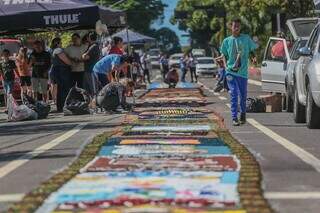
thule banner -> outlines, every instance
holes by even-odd
[[[93,3],[87,0],[0,0],[0,34],[7,34],[24,33],[45,31],[52,30],[62,30],[85,29],[94,29],[98,20],[110,27],[117,27],[125,25],[125,13],[117,10],[112,10],[108,8],[100,7]]]
[[[314,0],[314,2],[316,10],[320,10],[320,0]]]

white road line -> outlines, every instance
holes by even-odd
[[[226,99],[227,101],[227,98],[222,96],[217,97],[221,100],[225,101]]]
[[[250,124],[261,131],[268,136],[281,145],[285,148],[290,151],[303,161],[313,167],[316,171],[320,172],[320,160],[310,153],[286,139],[261,124],[255,120],[253,119],[247,119]]]
[[[266,192],[264,194],[267,199],[280,200],[285,199],[283,200],[300,199],[320,199],[320,192]]]
[[[231,109],[231,104],[226,104],[227,107]]]
[[[6,202],[17,202],[21,200],[22,200],[22,199],[24,196],[24,194],[2,194],[4,195],[0,195],[0,203],[3,202],[1,203]]]
[[[262,82],[260,81],[249,79],[248,78],[248,83],[254,85],[258,86],[262,86]]]
[[[62,135],[55,139],[39,147],[32,151],[27,153],[21,157],[17,159],[12,161],[4,166],[0,168],[0,178],[4,177],[19,167],[23,165],[33,158],[51,149],[71,137],[77,133],[87,125],[89,123],[83,123],[76,126],[76,127]]]

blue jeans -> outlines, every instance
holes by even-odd
[[[102,73],[95,73],[95,75],[98,81],[99,85],[98,84],[99,90],[103,88],[109,83],[107,77],[107,75]]]
[[[181,68],[182,75],[181,76],[181,82],[185,82],[185,78],[187,73],[187,69],[185,68]]]
[[[248,79],[246,78],[241,77],[233,75],[228,73],[226,76],[227,82],[228,84],[231,101],[231,108],[232,118],[233,120],[238,118],[238,99],[240,96],[240,112],[242,113],[246,113],[246,105],[247,93],[247,89]]]
[[[14,88],[14,81],[8,81],[4,80],[3,83],[3,87],[6,95],[11,94],[12,94],[12,92]]]
[[[69,67],[65,66],[53,66],[54,71],[57,75],[56,74],[57,86],[57,109],[58,111],[62,111],[65,104],[65,101],[72,86],[71,77],[71,71]]]

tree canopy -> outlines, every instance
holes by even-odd
[[[223,38],[224,24],[220,14],[222,10],[226,11],[228,21],[235,17],[242,18],[244,28],[243,30],[252,35],[258,36],[264,42],[271,34],[271,23],[272,15],[278,13],[285,13],[287,18],[299,17],[303,17],[312,15],[314,5],[312,0],[204,0],[200,1],[196,0],[179,0],[176,10],[181,13],[177,13],[172,17],[171,22],[175,24],[177,23],[180,29],[189,31],[194,46],[204,47],[209,45],[208,43],[218,46]]]
[[[167,6],[160,0],[126,0],[119,4],[118,4],[114,4],[120,0],[102,0],[96,2],[98,3],[102,2],[102,4],[106,6],[115,5],[114,8],[125,10],[127,14],[127,20],[130,28],[138,32],[150,35],[151,30],[150,27],[153,21],[158,20],[158,19],[163,20],[164,16],[164,8]]]
[[[161,49],[161,51],[167,53],[172,54],[177,52],[181,52],[181,48],[179,40],[179,38],[174,31],[166,27],[164,27],[153,31],[152,36],[157,39],[159,46]]]

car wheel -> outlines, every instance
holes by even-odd
[[[295,90],[293,109],[294,121],[297,123],[305,123],[306,118],[305,117],[305,106],[303,106],[303,105],[299,103],[298,92],[296,88]]]
[[[306,117],[307,127],[311,129],[316,129],[320,128],[320,109],[315,103],[313,99],[311,90],[310,85],[309,85],[307,93],[307,100],[306,113]]]
[[[293,101],[289,93],[288,89],[286,90],[285,99],[286,111],[289,112],[293,112]]]

